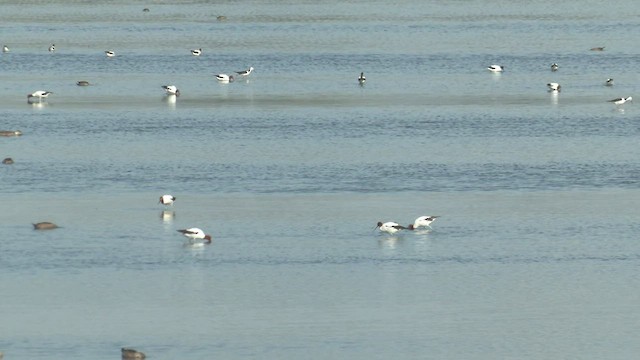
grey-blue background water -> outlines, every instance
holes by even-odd
[[[636,336],[640,327],[637,235],[639,230],[640,118],[633,102],[618,107],[605,100],[637,93],[639,6],[630,0],[609,4],[597,1],[339,1],[247,1],[8,1],[0,5],[0,41],[12,50],[0,56],[0,130],[22,130],[23,137],[0,138],[0,157],[12,157],[16,164],[0,166],[2,205],[0,220],[0,347],[7,359],[114,359],[122,346],[135,347],[154,359],[392,359],[542,359],[555,358],[630,359],[640,351]],[[378,220],[408,223],[420,215],[441,215],[432,230],[388,236],[373,231]],[[202,249],[185,248],[177,229],[198,226],[215,236],[213,245]],[[256,70],[248,79],[219,85],[213,76],[251,67]],[[25,95],[39,89],[54,91],[47,101],[28,104]],[[62,228],[47,232],[32,231],[31,222],[56,221]],[[175,102],[163,95],[162,84],[176,84],[183,93]],[[156,199],[166,192],[179,198],[166,214]],[[547,93],[546,82],[561,82],[560,94]],[[507,69],[496,76],[485,69],[496,62]],[[369,80],[361,88],[356,79],[362,70]],[[200,58],[189,55],[193,48],[203,48]],[[93,86],[77,87],[78,80],[89,80]],[[561,69],[553,74],[548,67],[556,61]],[[114,50],[117,56],[107,59],[104,50]],[[605,45],[605,52],[588,51]],[[611,76],[614,87],[603,85]],[[56,53],[46,51],[55,42]]]

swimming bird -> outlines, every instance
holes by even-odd
[[[216,78],[220,83],[229,83],[234,81],[235,80],[233,76],[232,75],[222,74],[218,74],[217,73]]]
[[[111,50],[106,50],[108,51],[105,51],[106,56],[109,57],[113,57],[115,56],[115,52]]]
[[[173,205],[173,204],[176,199],[173,195],[167,194],[160,196],[159,203],[160,203],[164,205]]]
[[[10,137],[11,136],[21,136],[22,134],[23,133],[19,130],[0,130],[0,136]]]
[[[613,86],[614,84],[614,80],[612,78],[608,78],[605,82],[605,86]]]
[[[143,12],[148,12],[151,10],[148,8],[143,8]]]
[[[558,83],[552,82],[553,83],[548,83],[547,85],[549,89],[549,91],[560,91],[561,87],[562,86]]]
[[[376,228],[378,228],[381,232],[385,232],[389,234],[394,234],[401,230],[407,229],[405,227],[395,222],[378,222]]]
[[[504,67],[500,65],[492,64],[494,65],[490,65],[487,69],[490,71],[495,73],[502,72],[504,71]]]
[[[410,230],[414,230],[420,227],[427,227],[431,228],[430,224],[436,220],[436,219],[441,216],[419,216],[414,222],[414,224],[409,225],[407,228]]]
[[[51,94],[53,93],[49,91],[39,90],[27,95],[28,99],[35,98],[41,99],[46,98]]]
[[[250,75],[254,69],[253,67],[249,67],[247,70],[237,71],[236,72],[237,74],[241,76],[245,76],[245,77]]]
[[[14,160],[12,158],[8,157],[2,160],[2,164],[4,164],[9,165],[14,164]]]
[[[604,51],[605,47],[594,47],[589,50],[591,51]]]
[[[215,18],[219,21],[225,21],[227,20],[227,16],[221,15],[220,15]]]
[[[76,85],[79,86],[88,86],[91,84],[87,81],[81,80],[83,81],[80,81],[76,82]]]
[[[363,72],[362,71],[359,77],[358,76],[358,81],[360,85],[364,85],[366,81],[366,79]]]
[[[185,237],[189,238],[189,242],[193,244],[194,243],[196,243],[196,240],[205,240],[201,242],[198,243],[209,244],[212,242],[212,237],[209,235],[204,233],[200,228],[194,228],[196,227],[192,228],[177,230],[178,232],[182,233]]]
[[[622,97],[610,100],[608,100],[608,102],[612,102],[617,105],[620,105],[625,103],[628,101],[632,101],[632,97],[630,96],[628,97]]]
[[[200,48],[198,49],[193,49],[191,50],[191,54],[194,56],[200,56],[202,53],[202,49]]]
[[[551,71],[555,71],[554,72],[558,70],[559,67],[557,63],[553,63],[551,66]]]
[[[134,349],[127,348],[123,348],[122,347],[121,352],[122,359],[129,360],[138,360],[145,359],[146,355],[142,352],[138,351]]]
[[[179,90],[176,86],[172,85],[163,85],[162,87],[166,92],[166,94],[170,95],[174,95],[178,96],[180,95],[180,91]]]
[[[49,48],[48,49],[49,52],[55,52],[56,48],[55,44],[51,44]]]
[[[34,230],[49,230],[58,228],[59,227],[55,224],[51,222],[39,222],[33,224],[34,228]]]
[[[10,50],[8,46],[7,45],[3,45],[3,51],[4,53],[9,52],[10,52]]]

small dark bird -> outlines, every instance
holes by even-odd
[[[55,224],[51,222],[38,222],[40,223],[35,223],[33,224],[34,228],[34,230],[49,230],[58,228],[59,227]]]
[[[6,165],[14,164],[14,160],[12,158],[8,157],[2,160],[2,164],[8,164]]]
[[[123,348],[121,349],[122,359],[129,360],[136,360],[145,359],[146,355],[142,352],[138,351],[134,349],[127,348]]]

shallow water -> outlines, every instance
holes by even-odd
[[[102,359],[118,357],[120,347],[135,347],[154,359],[251,358],[456,359],[631,358],[640,351],[633,336],[639,324],[635,270],[640,256],[635,243],[638,226],[638,111],[632,102],[618,107],[605,100],[634,94],[637,88],[636,14],[589,2],[505,4],[492,1],[376,2],[219,2],[115,2],[59,1],[10,2],[0,6],[1,39],[12,51],[0,55],[0,130],[20,129],[24,136],[0,139],[1,158],[11,156],[16,164],[0,166],[4,210],[0,215],[0,320],[0,349],[8,359]],[[377,220],[411,223],[419,215],[441,215],[431,229],[386,237],[373,230]],[[199,226],[214,236],[214,244],[204,248],[185,247],[177,229]],[[253,75],[229,84],[217,84],[213,75],[241,70],[254,65]],[[48,100],[26,103],[25,95],[38,89],[54,91]],[[62,227],[52,231],[33,231],[31,222],[54,221]],[[178,99],[163,96],[161,85],[176,84],[182,92]],[[165,208],[156,202],[164,192],[176,195],[176,205]],[[492,63],[505,64],[506,72],[496,75],[485,70]],[[561,82],[560,94],[547,93],[546,82]],[[204,55],[193,58],[188,50],[202,47]],[[362,88],[356,80],[362,70],[368,79]],[[77,80],[90,80],[92,86],[76,87]],[[114,59],[103,56],[106,49],[117,51]],[[617,82],[612,88],[603,86],[609,76]],[[561,67],[555,74],[548,68],[554,61]],[[607,46],[603,52],[588,51],[593,46]],[[635,8],[630,1],[619,8]],[[55,42],[56,53],[46,51]]]

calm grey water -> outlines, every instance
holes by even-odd
[[[627,359],[640,353],[639,279],[640,183],[639,110],[632,102],[618,107],[605,100],[638,93],[638,4],[629,0],[610,6],[598,1],[378,1],[279,2],[195,1],[8,1],[0,4],[0,41],[12,50],[0,56],[0,130],[22,130],[21,138],[0,138],[0,158],[12,157],[16,164],[0,166],[0,349],[7,359],[117,359],[122,346],[138,348],[152,359]],[[373,230],[378,220],[409,224],[420,215],[441,215],[431,230],[384,236]],[[201,227],[214,236],[213,245],[198,249],[185,247],[177,228]],[[219,85],[213,75],[241,70],[256,67],[249,79]],[[54,91],[48,100],[28,105],[25,95],[39,89]],[[62,228],[46,232],[32,231],[31,222],[54,221]],[[177,85],[183,94],[173,102],[159,86]],[[167,210],[156,202],[166,192],[179,199]],[[506,66],[503,74],[492,74],[485,69],[494,62]],[[560,94],[547,93],[546,82],[562,83]],[[356,79],[362,70],[369,81],[361,88]],[[204,49],[200,58],[189,55],[195,47]],[[93,86],[77,87],[78,80],[89,80]],[[561,69],[553,74],[548,67],[556,61]],[[104,50],[114,50],[117,56],[107,59]],[[611,76],[614,87],[603,85]],[[588,51],[605,45],[604,52]],[[56,53],[46,51],[55,42]]]

